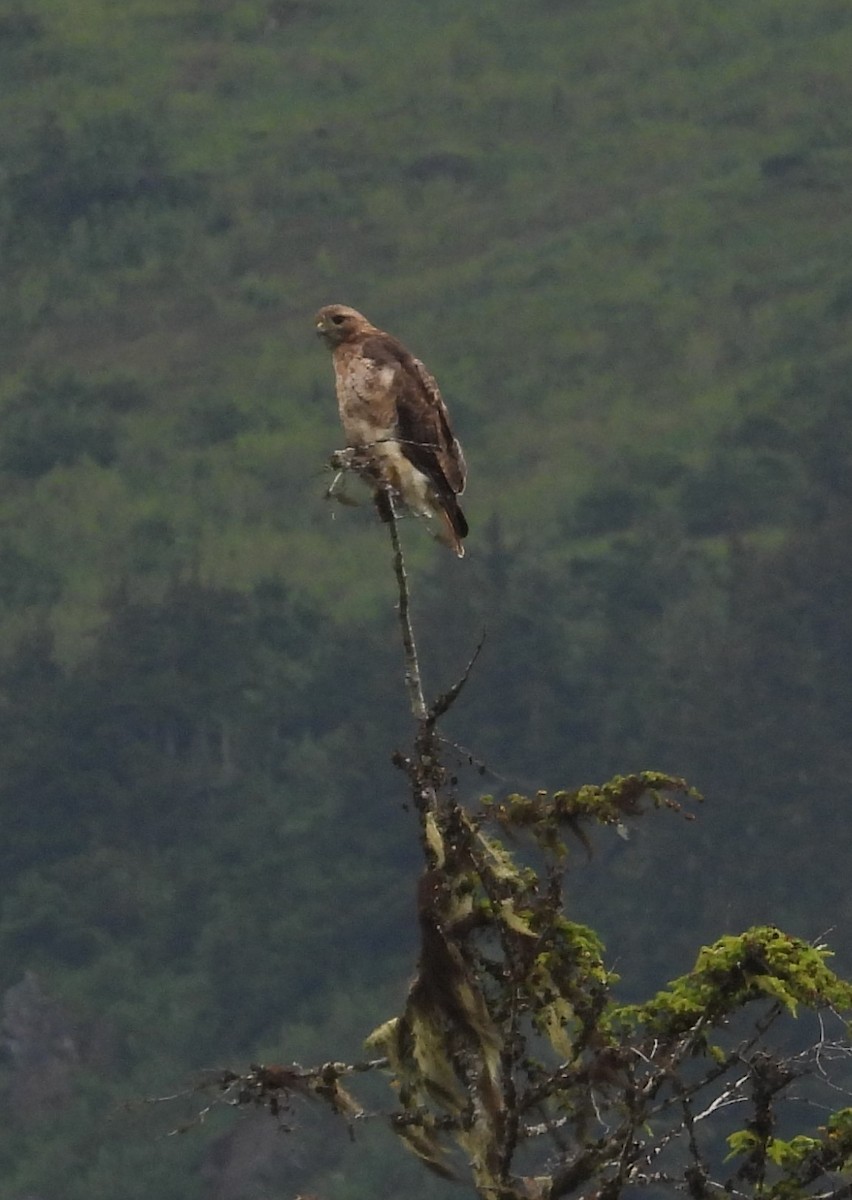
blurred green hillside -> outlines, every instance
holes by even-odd
[[[698,943],[756,921],[814,938],[833,925],[840,968],[852,966],[847,868],[852,688],[852,396],[852,11],[844,0],[624,0],[345,5],[339,0],[8,0],[0,9],[0,805],[0,990],[33,972],[74,1028],[67,1091],[20,1102],[20,1062],[9,1049],[0,1067],[3,1196],[69,1200],[239,1200],[313,1190],[332,1200],[432,1187],[368,1142],[363,1155],[289,1161],[270,1181],[225,1185],[227,1140],[155,1140],[147,1116],[111,1121],[113,1104],[166,1090],[230,1058],[346,1055],[404,992],[415,940],[408,822],[388,757],[407,732],[386,540],[371,511],[326,503],[327,457],[340,441],[329,361],[313,335],[312,314],[321,303],[349,302],[404,340],[437,374],[470,462],[468,559],[458,564],[412,521],[405,526],[429,682],[437,690],[457,676],[484,626],[488,645],[449,732],[489,764],[485,779],[459,764],[468,791],[569,785],[649,766],[687,775],[711,801],[694,828],[654,822],[574,868],[576,914],[602,930],[628,995],[640,995],[687,966]]]

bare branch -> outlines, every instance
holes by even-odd
[[[410,613],[410,596],[403,552],[399,535],[397,518],[389,490],[385,489],[384,495],[388,510],[388,525],[393,553],[393,565],[398,587],[398,612],[401,630],[405,660],[405,680],[412,712],[418,722],[426,721],[429,716],[424,694],[417,650]]]
[[[472,670],[484,646],[487,631],[484,630],[460,678],[444,693],[435,700],[428,711],[427,719],[430,725],[434,725],[439,718],[446,713],[458,697],[470,677]]]

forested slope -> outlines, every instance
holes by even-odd
[[[405,531],[428,677],[435,689],[455,678],[485,625],[488,644],[454,720],[458,741],[484,758],[493,774],[464,783],[476,791],[576,783],[651,766],[687,775],[710,800],[695,827],[650,826],[575,866],[577,914],[603,931],[628,993],[646,991],[687,965],[698,942],[752,921],[774,921],[807,938],[832,926],[842,965],[852,962],[846,869],[852,652],[852,405],[849,388],[852,311],[852,16],[842,0],[651,0],[458,4],[327,0],[28,1],[0,11],[0,803],[0,987],[13,987],[31,970],[69,1022],[63,1084],[21,1101],[22,1059],[6,1053],[0,1165],[12,1197],[111,1199],[213,1197],[227,1172],[201,1135],[153,1142],[147,1116],[109,1121],[112,1103],[165,1089],[233,1056],[348,1054],[405,986],[414,939],[408,822],[388,758],[406,730],[386,539],[370,511],[325,503],[326,459],[339,440],[330,366],[310,320],[321,302],[349,302],[405,340],[438,376],[471,463],[469,558],[458,564],[411,521]],[[368,1170],[311,1180],[324,1196],[374,1195],[383,1160],[368,1153]],[[305,1161],[280,1173],[282,1196],[308,1185]]]

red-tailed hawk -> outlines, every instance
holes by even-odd
[[[440,519],[439,537],[461,558],[464,554],[462,539],[468,534],[468,525],[457,499],[466,485],[466,466],[461,447],[452,432],[446,408],[432,374],[397,339],[376,327],[359,312],[345,305],[331,305],[321,308],[316,317],[316,330],[332,350],[339,410],[348,446],[363,453],[369,463],[369,473],[374,477],[380,514],[388,486],[413,513]]]

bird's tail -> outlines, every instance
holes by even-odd
[[[442,496],[439,511],[439,515],[442,527],[438,535],[440,540],[454,551],[459,558],[464,557],[465,551],[462,541],[467,535],[469,531],[467,520],[454,494]]]

